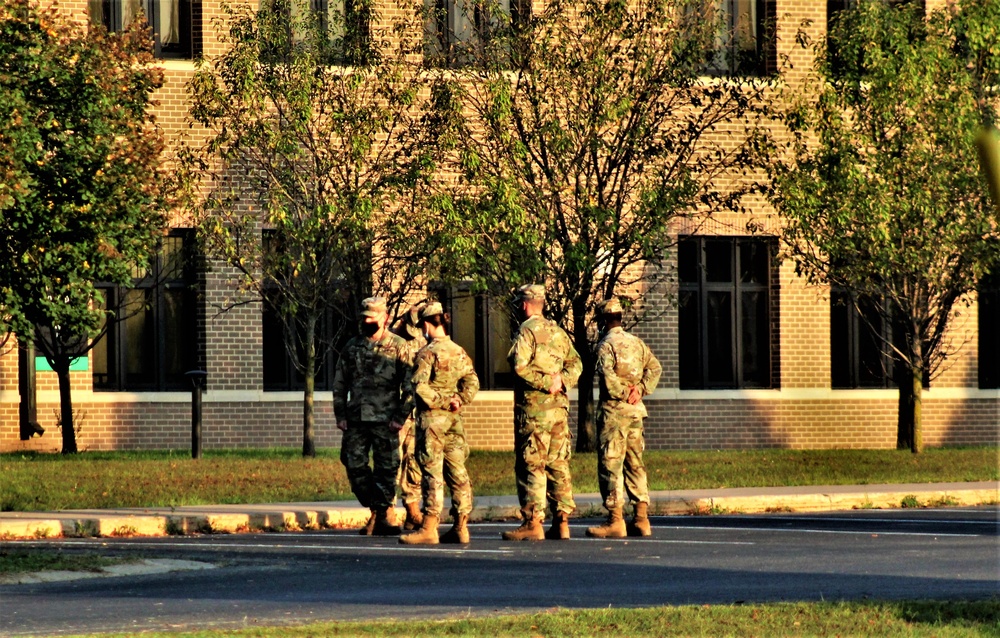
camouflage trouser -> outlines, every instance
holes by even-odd
[[[597,425],[599,444],[597,455],[599,487],[605,507],[610,510],[623,507],[626,502],[625,495],[630,503],[649,502],[647,476],[642,456],[644,448],[643,423],[641,418],[624,416],[603,408],[598,408]]]
[[[391,430],[388,423],[376,422],[352,422],[348,422],[348,429],[343,433],[340,458],[345,467],[353,492],[362,506],[375,510],[384,510],[394,505],[396,492],[396,476],[399,464],[398,433]]]
[[[400,467],[397,480],[399,488],[399,493],[404,503],[420,502],[421,496],[421,481],[422,473],[416,457],[416,425],[413,419],[409,418],[404,425],[403,429],[399,434],[399,441]]]
[[[524,520],[535,518],[544,519],[547,502],[553,513],[559,511],[570,513],[575,509],[569,463],[572,451],[572,441],[568,424],[568,409],[556,408],[537,412],[538,416],[529,416],[521,406],[515,406],[515,471],[521,514]]]
[[[416,434],[417,455],[422,471],[422,492],[424,500],[424,514],[440,516],[443,506],[445,483],[450,488],[452,501],[451,515],[468,514],[472,511],[473,499],[471,481],[465,466],[469,453],[460,415],[438,410],[431,410],[418,414]]]

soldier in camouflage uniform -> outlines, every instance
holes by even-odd
[[[654,390],[661,375],[661,365],[644,342],[639,338],[624,331],[621,325],[623,309],[617,298],[604,300],[598,307],[598,324],[604,334],[597,347],[597,373],[599,384],[599,408],[597,414],[599,488],[609,516],[605,524],[587,529],[587,535],[600,538],[614,538],[651,535],[648,513],[649,498],[646,472],[642,457],[644,448],[643,419],[648,414],[641,398]],[[626,495],[633,506],[634,518],[627,527],[622,517]]]
[[[399,432],[413,407],[412,390],[409,382],[411,361],[406,343],[387,329],[388,316],[385,301],[380,298],[367,298],[362,303],[361,335],[348,341],[338,361],[333,387],[334,409],[337,426],[342,432],[341,457],[354,493],[362,505],[369,508],[372,513],[367,525],[361,530],[361,534],[398,535],[400,530],[395,521],[396,476],[399,466]]]
[[[411,412],[399,434],[400,440],[400,468],[397,479],[400,495],[407,513],[402,529],[409,530],[420,528],[422,522],[421,503],[421,471],[416,455],[415,419]],[[410,307],[409,311],[399,319],[393,328],[393,332],[405,340],[410,352],[410,359],[414,361],[418,351],[426,345],[427,341],[422,332],[420,314],[425,304],[421,303]]]
[[[447,320],[440,303],[430,301],[420,313],[424,329],[431,340],[417,355],[412,381],[416,397],[417,429],[417,452],[423,474],[422,491],[424,502],[423,522],[420,530],[400,538],[400,543],[408,544],[469,543],[467,520],[472,508],[472,485],[464,464],[469,453],[461,417],[461,409],[473,400],[479,388],[479,381],[470,358],[464,350],[447,335],[446,326]],[[451,491],[453,527],[439,538],[437,529],[443,504],[445,482]]]
[[[515,470],[522,523],[517,529],[501,533],[504,540],[569,539],[568,515],[575,509],[569,464],[572,444],[568,421],[569,400],[566,391],[575,385],[582,371],[582,362],[568,335],[555,322],[543,317],[545,291],[542,285],[526,285],[519,288],[518,295],[522,313],[525,317],[508,355],[515,375],[514,433],[515,437]],[[547,502],[552,511],[553,525],[547,533],[542,529]]]

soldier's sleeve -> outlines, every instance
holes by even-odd
[[[332,389],[334,405],[334,416],[336,421],[346,420],[348,393],[351,382],[351,376],[350,367],[347,362],[350,350],[350,342],[341,353],[337,364]]]
[[[412,386],[415,393],[429,408],[438,409],[444,407],[446,399],[429,385],[435,357],[434,353],[425,348],[421,350],[416,359],[416,366],[412,376]]]
[[[569,350],[564,361],[561,375],[564,384],[567,389],[574,387],[577,383],[582,372],[582,361],[580,355],[574,347],[572,341],[567,333],[566,337],[569,343]]]
[[[531,388],[538,391],[547,391],[552,383],[553,376],[543,373],[531,364],[534,357],[535,345],[534,335],[531,330],[522,327],[512,347],[512,363],[515,374],[525,382]]]
[[[662,368],[660,363],[645,343],[642,344],[646,354],[642,381],[643,395],[651,394],[657,386],[662,372]]]
[[[458,393],[463,405],[467,405],[472,402],[479,389],[479,380],[474,368],[472,360],[468,357],[467,353],[464,353],[464,373],[458,383]]]
[[[628,394],[628,385],[620,378],[615,370],[616,360],[614,351],[610,344],[606,341],[602,341],[598,346],[597,357],[597,368],[603,380],[607,393],[610,398],[618,401],[625,400]]]
[[[414,404],[414,389],[412,384],[413,360],[413,355],[410,346],[406,345],[398,349],[398,357],[396,362],[397,368],[397,373],[400,385],[400,405],[394,419],[396,423],[404,423],[409,416],[413,412]]]

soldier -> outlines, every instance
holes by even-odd
[[[360,533],[370,535],[398,535],[400,530],[395,523],[394,505],[396,490],[396,476],[399,466],[399,432],[413,407],[412,392],[409,382],[410,364],[406,343],[387,329],[388,317],[384,298],[366,298],[362,303],[361,335],[349,340],[339,359],[333,386],[334,409],[337,426],[342,432],[341,461],[345,466],[352,490],[361,504],[371,510],[371,517]],[[369,467],[369,454],[373,463]]]
[[[469,543],[467,521],[472,508],[472,485],[464,464],[470,452],[462,425],[461,410],[474,399],[480,384],[471,360],[463,348],[449,338],[446,327],[448,319],[439,302],[429,302],[421,312],[423,328],[430,341],[417,355],[412,381],[416,397],[417,429],[417,454],[422,470],[422,493],[424,501],[423,522],[419,530],[400,538],[400,543],[408,544]],[[439,538],[437,529],[443,502],[445,481],[451,491],[453,527]]]
[[[416,455],[415,420],[412,413],[408,417],[400,433],[400,468],[397,479],[399,490],[406,512],[406,516],[403,526],[404,531],[420,528],[422,522],[421,503],[421,471]],[[420,314],[425,304],[421,303],[410,307],[409,311],[399,319],[392,331],[406,341],[410,354],[408,358],[413,362],[418,351],[426,345],[427,341],[422,332]]]
[[[641,398],[654,390],[661,374],[661,365],[641,339],[624,331],[621,324],[623,311],[618,298],[604,300],[598,307],[598,325],[604,335],[597,347],[597,372],[600,396],[597,415],[599,488],[609,517],[603,525],[588,528],[587,536],[602,538],[618,538],[627,536],[651,536],[648,515],[649,498],[646,472],[642,457],[644,447],[643,418],[648,415]],[[633,506],[634,519],[627,527],[623,521],[623,508],[626,494]]]
[[[582,363],[567,334],[553,321],[543,317],[545,290],[542,285],[525,285],[518,290],[518,300],[523,320],[508,356],[515,375],[514,431],[515,437],[515,470],[522,525],[516,529],[502,533],[503,540],[569,539],[568,515],[575,509],[569,464],[571,453],[571,438],[568,421],[569,400],[566,391],[575,385],[582,371]],[[553,524],[548,533],[542,529],[547,501],[552,512]]]

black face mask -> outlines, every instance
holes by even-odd
[[[371,337],[375,335],[379,330],[379,325],[374,322],[362,322],[360,325],[361,333],[367,337]]]

